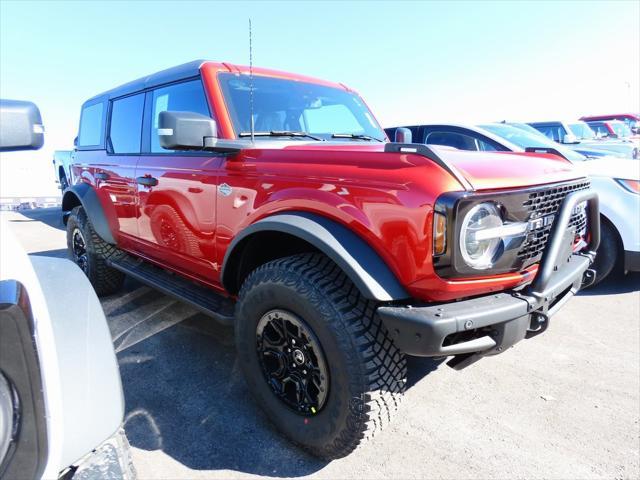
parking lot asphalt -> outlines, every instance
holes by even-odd
[[[247,390],[236,362],[232,332],[185,305],[128,279],[122,292],[102,299],[119,360],[126,403],[125,429],[133,450],[134,464],[140,478],[314,477],[327,478],[640,478],[640,273],[613,278],[571,300],[551,322],[546,334],[520,343],[500,356],[487,358],[458,373],[437,360],[411,358],[409,362],[409,388],[399,414],[386,431],[344,459],[326,463],[318,460],[286,442],[272,427]],[[2,212],[28,251],[35,255],[66,256],[65,237],[58,209],[45,209],[14,213]]]

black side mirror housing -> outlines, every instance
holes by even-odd
[[[209,117],[193,112],[164,111],[159,114],[158,134],[161,147],[170,150],[211,151],[230,154],[239,152],[241,148],[236,142],[217,139],[217,123]]]
[[[208,139],[215,139],[217,136],[217,127],[216,122],[212,119],[203,115],[191,112],[164,111],[159,114],[158,134],[161,147],[166,149],[175,150],[203,150]]]
[[[394,141],[397,143],[412,143],[412,133],[410,129],[404,127],[400,127],[396,129],[395,133],[395,137]]]
[[[2,127],[0,130],[0,151],[38,150],[44,143],[44,129],[39,109],[34,103],[27,101],[10,100],[0,99],[0,124]]]

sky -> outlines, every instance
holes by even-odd
[[[502,120],[527,121],[576,118],[588,114],[640,111],[640,1],[597,1],[399,2],[277,2],[67,1],[48,0],[39,2],[0,0],[0,98],[35,100],[41,111],[47,132],[42,151],[0,154],[0,197],[56,194],[51,158],[53,150],[70,148],[76,135],[81,103],[95,94],[156,71],[200,58],[248,65],[248,19],[253,19],[253,65],[300,73],[343,83],[359,91],[383,126],[438,121],[465,123]]]

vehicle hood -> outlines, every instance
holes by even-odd
[[[475,190],[491,190],[533,186],[566,181],[582,177],[584,174],[574,168],[571,163],[555,155],[511,152],[475,152],[458,150],[447,147],[429,146],[442,160],[462,175]],[[384,152],[385,144],[357,142],[350,143],[336,142],[302,142],[293,144],[289,141],[284,150],[314,150],[359,152],[372,154]],[[433,162],[425,157],[414,154],[385,153],[385,155],[398,155],[402,157],[420,157],[412,159],[410,163]]]
[[[611,157],[604,157],[574,163],[575,167],[586,175],[621,179],[640,180],[640,160],[622,159]]]
[[[565,181],[574,179],[584,176],[569,162],[552,154],[541,154],[514,152],[471,152],[445,148],[431,147],[439,156],[459,170],[475,190],[489,190],[540,185]]]
[[[604,150],[617,152],[623,154],[627,157],[632,158],[634,149],[637,149],[636,145],[630,141],[608,140],[597,140],[595,141],[582,141],[579,143],[573,145],[575,150],[580,150],[581,148]]]

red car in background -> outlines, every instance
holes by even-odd
[[[619,120],[608,120],[606,121],[591,121],[587,122],[590,128],[596,132],[601,137],[619,139],[633,140],[637,142],[640,138],[640,135],[636,134],[629,128],[627,124]]]
[[[624,122],[631,129],[633,133],[638,134],[640,129],[640,114],[624,113],[619,114],[598,115],[594,116],[584,116],[579,119],[588,123],[596,121],[602,121],[619,120]]]

